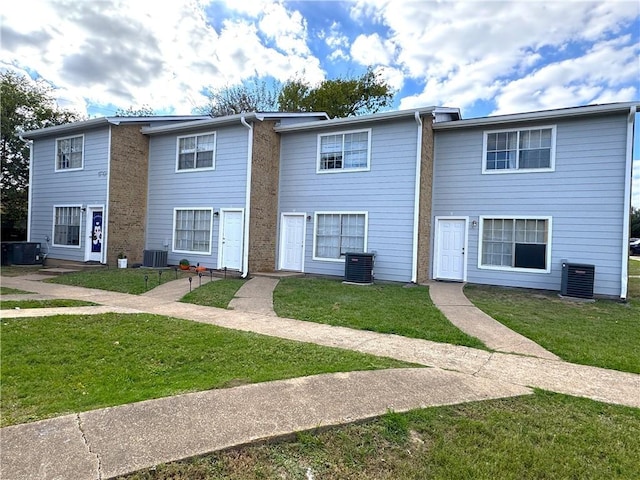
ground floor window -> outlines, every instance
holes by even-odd
[[[346,252],[364,252],[366,247],[366,231],[367,217],[366,213],[335,213],[317,213],[316,216],[314,242],[314,258],[321,259],[340,259]]]
[[[503,218],[483,217],[481,221],[480,241],[481,240],[479,267],[488,268],[548,270],[550,242],[550,218]]]
[[[54,207],[54,218],[53,241],[53,245],[62,246],[80,246],[80,229],[81,207],[77,206],[67,206],[65,207]]]
[[[212,208],[205,209],[175,209],[174,214],[174,238],[173,245],[174,251],[188,252],[211,253],[212,219]]]

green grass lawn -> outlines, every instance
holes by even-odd
[[[141,294],[163,283],[177,279],[194,277],[192,286],[196,287],[198,283],[198,276],[195,272],[170,269],[163,270],[143,268],[120,269],[114,268],[101,268],[93,270],[74,272],[54,277],[46,281],[53,283],[69,285],[134,294]]]
[[[636,373],[640,373],[640,300],[633,299],[626,303],[608,300],[598,300],[592,303],[570,301],[559,298],[556,292],[547,292],[519,289],[471,285],[467,285],[464,292],[471,301],[485,312],[511,329],[520,333],[556,354],[566,361]]]
[[[406,287],[399,284],[377,284],[366,286],[344,284],[337,280],[314,278],[287,278],[281,280],[275,290],[273,296],[274,308],[278,316],[314,322],[399,335],[479,348],[486,348],[479,340],[462,332],[451,324],[433,304],[429,296],[427,287],[419,286]]]
[[[194,290],[183,297],[180,301],[200,305],[221,308],[227,308],[229,303],[233,298],[238,289],[246,282],[242,279],[222,279],[212,282],[210,282]]]
[[[2,413],[2,426],[27,422],[54,416],[193,391],[323,373],[407,366],[404,362],[348,351],[235,331],[189,321],[145,314],[128,315],[110,314],[83,316],[64,315],[40,318],[2,319],[0,361],[0,406]]]
[[[26,300],[0,300],[0,309],[14,309],[18,308],[22,309],[41,308],[71,307],[90,306],[95,306],[95,303],[77,300],[65,299]]]
[[[638,477],[640,453],[640,410],[604,404],[589,400],[539,391],[530,396],[423,409],[401,414],[392,412],[369,422],[333,428],[320,432],[302,432],[294,440],[260,445],[251,445],[157,467],[119,478],[123,480],[149,480],[226,479],[230,480],[285,479],[359,480],[488,479],[632,479]]]
[[[0,295],[12,295],[25,294],[29,294],[33,292],[31,292],[26,291],[3,286],[1,287],[0,288]]]

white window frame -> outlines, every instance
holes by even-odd
[[[329,262],[344,263],[345,259],[344,254],[339,258],[320,257],[316,255],[317,241],[318,219],[319,215],[364,215],[364,233],[363,252],[367,252],[368,244],[368,211],[316,211],[314,215],[312,255],[312,259],[316,261],[324,261]]]
[[[173,209],[172,232],[172,253],[179,253],[195,255],[211,255],[212,250],[212,246],[214,215],[214,211],[213,207],[207,207],[188,206],[184,207],[177,207]],[[207,251],[193,250],[182,250],[176,248],[176,230],[177,212],[180,211],[209,211],[210,213],[209,236],[208,234],[209,242],[209,247]]]
[[[553,222],[551,216],[525,216],[503,215],[498,214],[494,215],[484,215],[479,217],[478,249],[477,256],[477,265],[478,269],[489,270],[496,270],[510,272],[517,272],[537,274],[547,274],[551,272],[552,249],[552,236]],[[546,255],[545,261],[546,269],[541,269],[514,267],[491,265],[486,265],[482,264],[483,248],[483,234],[485,226],[485,220],[543,220],[547,222],[547,232]],[[513,243],[516,243],[514,238]],[[512,253],[515,257],[515,252]]]
[[[55,164],[54,169],[55,172],[66,172],[84,170],[85,137],[84,134],[79,134],[77,135],[72,135],[64,137],[60,137],[55,139],[55,149],[54,160]],[[59,165],[59,142],[76,138],[81,138],[82,147],[81,158],[81,163],[80,167],[68,168],[61,168]]]
[[[82,248],[82,243],[83,233],[82,229],[83,223],[83,210],[81,204],[66,204],[62,205],[54,205],[53,208],[51,242],[51,247],[63,248],[78,249]],[[56,212],[58,208],[79,208],[78,241],[78,245],[59,244],[55,243],[56,237]]]
[[[317,148],[316,171],[317,174],[328,174],[350,172],[357,172],[370,171],[371,159],[371,150],[372,128],[365,129],[353,130],[322,133],[317,135]],[[346,135],[360,133],[364,133],[367,132],[367,159],[365,167],[349,168],[344,168],[344,140]],[[343,168],[323,169],[321,167],[321,145],[323,137],[334,136],[339,136],[342,135],[342,144],[343,164]]]
[[[176,155],[175,172],[178,173],[201,171],[215,170],[216,162],[217,138],[217,134],[214,130],[210,132],[206,132],[186,135],[178,136],[176,140]],[[194,157],[194,168],[180,168],[180,142],[182,139],[195,137],[196,141],[196,147],[193,153],[197,153],[197,141],[198,137],[208,136],[206,135],[213,135],[212,165],[209,167],[196,167],[195,163],[197,159]]]
[[[487,131],[483,131],[482,174],[505,174],[522,173],[545,172],[551,172],[555,171],[556,143],[556,125],[544,125],[540,126],[532,126],[524,128],[513,128]],[[519,145],[521,132],[536,130],[546,130],[551,129],[550,165],[548,168],[519,168],[520,154],[520,149]],[[516,168],[496,169],[487,169],[487,157],[488,137],[490,134],[503,133],[516,132],[517,136],[516,145],[517,145],[516,164]]]

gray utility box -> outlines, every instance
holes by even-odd
[[[146,267],[158,268],[167,267],[167,251],[163,250],[143,250],[143,266]]]
[[[566,296],[593,299],[595,274],[595,266],[587,264],[577,264],[564,261],[562,263],[562,272],[561,295]]]
[[[345,253],[345,272],[344,281],[354,283],[368,284],[373,283],[373,267],[375,254],[371,253]]]
[[[34,265],[43,263],[43,258],[41,252],[41,244],[36,242],[2,242],[2,265]]]

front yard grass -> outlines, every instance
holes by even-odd
[[[95,303],[77,300],[65,299],[21,300],[4,300],[0,299],[0,309],[4,310],[7,309],[17,309],[46,308],[69,307],[93,306],[97,305]]]
[[[478,348],[486,348],[479,340],[464,333],[451,324],[433,304],[429,296],[427,287],[377,283],[365,286],[344,284],[337,280],[318,278],[285,278],[280,281],[274,292],[273,298],[274,308],[278,316],[326,324],[399,335]]]
[[[141,294],[171,280],[182,279],[186,282],[189,277],[194,277],[193,283],[194,289],[198,283],[198,275],[194,272],[169,269],[130,268],[126,269],[108,268],[99,268],[101,269],[74,272],[54,277],[45,281],[52,283],[62,284],[132,294]]]
[[[464,294],[480,309],[513,330],[529,338],[569,362],[595,366],[640,374],[640,300],[632,299],[627,303],[599,299],[592,303],[587,303],[565,300],[558,297],[557,292],[546,292],[521,289],[471,285],[466,285]]]
[[[201,390],[323,373],[410,366],[405,362],[339,349],[319,346],[230,330],[185,320],[145,314],[130,315],[112,314],[78,316],[64,315],[40,318],[2,319],[0,342],[0,408],[2,412],[1,426],[27,422],[69,413]]]
[[[226,309],[237,291],[246,281],[242,279],[222,279],[216,281],[210,282],[194,290],[183,297],[180,301],[185,303],[189,303]]]
[[[0,295],[16,295],[29,294],[33,292],[23,291],[25,290],[16,289],[8,287],[1,286],[0,289]]]
[[[336,480],[455,479],[637,479],[640,454],[640,410],[546,392],[537,391],[534,395],[417,410],[401,414],[392,412],[368,422],[337,427],[320,432],[301,432],[294,440],[269,444],[247,446],[157,467],[119,478],[129,480],[207,479],[250,480],[279,478]]]

